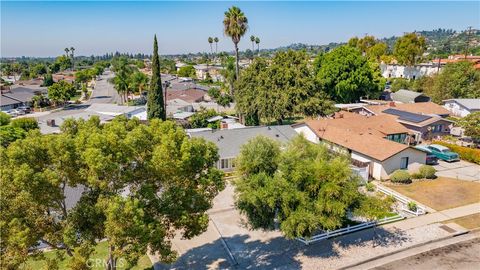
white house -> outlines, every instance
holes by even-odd
[[[430,76],[437,73],[442,67],[439,68],[438,64],[430,63],[424,64],[420,64],[413,66],[409,66],[393,64],[386,64],[382,63],[380,66],[381,73],[384,78],[397,78],[416,79],[420,78],[424,76]]]
[[[447,100],[444,100],[444,104],[443,107],[450,111],[454,115],[460,117],[464,117],[470,114],[471,113],[480,111],[480,99],[451,99]]]

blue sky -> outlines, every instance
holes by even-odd
[[[54,56],[63,53],[63,48],[74,46],[78,55],[102,54],[106,52],[151,52],[153,35],[157,34],[159,41],[159,49],[161,54],[196,52],[209,50],[207,38],[216,36],[220,39],[219,50],[233,50],[232,42],[223,35],[222,21],[224,11],[233,5],[239,6],[244,12],[249,20],[249,30],[240,44],[241,51],[251,47],[250,35],[259,36],[261,40],[260,47],[269,48],[288,45],[292,43],[325,44],[331,42],[347,41],[351,36],[362,36],[367,33],[380,37],[397,35],[416,30],[429,30],[440,28],[465,29],[469,26],[478,27],[480,23],[480,2],[377,2],[224,2],[140,2],[98,2],[94,1],[44,2],[40,1],[28,2],[10,1],[6,2],[1,0],[1,56]]]

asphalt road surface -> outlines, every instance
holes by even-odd
[[[480,238],[476,238],[471,240],[454,244],[425,252],[400,260],[395,261],[372,269],[379,270],[402,270],[406,269],[411,270],[425,270],[429,269],[440,270],[473,270],[480,269]]]
[[[99,78],[96,83],[95,89],[93,90],[92,95],[86,104],[99,103],[111,103],[115,104],[121,100],[117,92],[114,88],[112,84],[107,81],[114,77],[114,73],[108,70]]]

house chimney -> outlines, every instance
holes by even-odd
[[[228,123],[224,122],[221,122],[220,124],[220,128],[221,130],[226,129],[228,129]]]
[[[392,107],[396,107],[395,102],[394,101],[390,101],[389,106]]]

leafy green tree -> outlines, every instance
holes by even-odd
[[[8,125],[10,123],[11,117],[11,116],[6,113],[5,113],[1,111],[0,112],[0,126]]]
[[[244,146],[237,162],[242,177],[235,182],[237,197],[235,204],[243,214],[247,215],[248,223],[252,228],[272,229],[278,226],[287,238],[304,237],[309,237],[318,230],[332,230],[344,225],[349,212],[358,212],[364,214],[366,210],[356,210],[366,203],[361,203],[364,198],[357,188],[357,178],[352,172],[349,166],[349,159],[345,156],[330,154],[326,147],[308,142],[303,136],[298,136],[289,143],[284,151],[278,154],[279,146],[265,138],[252,140]],[[251,153],[259,153],[260,159],[252,158]],[[382,209],[390,210],[388,206]]]
[[[124,56],[112,60],[113,71],[115,72],[115,76],[112,80],[114,87],[122,98],[122,102],[125,103],[128,101],[127,98],[130,91],[130,80],[131,76],[135,71],[134,66],[130,65],[128,59]]]
[[[129,81],[130,85],[129,88],[133,90],[136,93],[141,93],[147,89],[148,88],[149,80],[148,76],[145,74],[139,71],[137,71],[130,75]]]
[[[55,72],[56,66],[58,66],[60,72],[61,71],[62,71],[72,68],[73,64],[71,58],[67,56],[63,55],[58,57],[57,58],[54,64],[55,65],[56,65],[52,71],[53,72]]]
[[[376,98],[381,92],[385,84],[385,80],[381,76],[378,65],[369,62],[366,57],[362,56],[358,50],[349,46],[341,46],[326,54],[321,54],[317,57],[323,58],[315,62],[321,63],[321,67],[317,67],[318,72],[316,76],[317,80],[321,85],[324,91],[328,93],[333,100],[342,103],[348,103],[357,102],[362,97]]]
[[[441,103],[443,100],[455,98],[480,98],[480,71],[475,69],[472,63],[464,61],[456,63],[448,63],[440,72],[440,73],[425,79],[420,87],[425,93],[427,95],[431,97],[434,102]]]
[[[47,73],[44,77],[44,81],[42,85],[42,86],[47,87],[51,86],[52,84],[53,86],[54,81],[51,73]]]
[[[161,79],[160,66],[160,61],[158,53],[158,47],[156,35],[154,37],[153,55],[152,62],[152,76],[150,82],[150,87],[148,95],[147,106],[147,115],[149,120],[156,118],[164,120],[166,119],[166,110],[164,102],[163,92]]]
[[[225,35],[231,38],[235,48],[236,70],[236,79],[238,79],[240,74],[239,73],[239,59],[238,44],[246,32],[248,28],[248,19],[240,9],[240,8],[233,6],[225,12],[223,22]]]
[[[424,37],[420,36],[415,33],[408,33],[403,36],[397,39],[394,48],[394,55],[398,63],[406,65],[411,66],[415,65],[422,56],[426,49],[426,42]]]
[[[158,254],[161,260],[168,263],[173,261],[176,255],[171,246],[171,240],[177,233],[188,239],[206,231],[208,224],[207,210],[211,207],[213,198],[224,188],[222,173],[214,167],[218,157],[216,146],[201,139],[190,139],[182,129],[173,123],[153,119],[148,126],[120,116],[104,126],[97,117],[87,121],[68,119],[61,128],[62,133],[54,135],[43,135],[32,130],[24,140],[18,140],[6,148],[0,148],[0,165],[2,193],[0,200],[2,211],[0,218],[0,229],[2,233],[0,266],[7,269],[17,268],[28,259],[29,248],[34,246],[41,240],[55,250],[61,251],[72,259],[69,268],[84,269],[93,247],[98,239],[105,239],[108,245],[108,269],[116,269],[116,263],[121,256],[132,267],[147,251]],[[80,200],[74,206],[68,206],[64,189],[76,186],[83,187]]]
[[[62,80],[48,87],[48,98],[54,102],[56,106],[60,103],[66,103],[72,97],[76,94],[76,90],[74,86],[71,84],[67,82]]]
[[[371,60],[379,62],[382,56],[384,56],[387,52],[388,47],[387,44],[379,41],[373,36],[368,36],[368,35],[363,38],[354,37],[349,40],[348,46],[358,48],[362,53],[364,55]]]
[[[401,89],[405,89],[409,90],[412,89],[414,83],[407,79],[403,78],[393,78],[391,82],[391,90],[392,92],[396,92]]]
[[[480,140],[480,112],[475,112],[470,114],[458,121],[458,124],[465,129],[465,135],[470,136],[476,140]]]
[[[210,123],[207,121],[208,119],[218,115],[218,114],[215,110],[211,109],[208,109],[202,108],[190,117],[189,121],[191,128],[204,128],[208,127],[216,129],[220,127],[218,122]]]
[[[6,147],[13,142],[19,139],[23,139],[25,137],[26,133],[23,129],[9,125],[4,125],[0,126],[0,142],[1,146]]]
[[[186,66],[180,67],[180,68],[177,73],[177,74],[179,77],[183,77],[196,78],[196,73],[194,67],[192,65],[188,65]]]
[[[264,59],[255,59],[253,63],[242,73],[242,77],[237,82],[235,88],[237,89],[235,97],[237,110],[244,115],[258,115],[260,119],[265,119],[267,122],[276,121],[280,123],[287,117],[298,115],[312,116],[327,115],[334,111],[333,104],[328,98],[325,93],[321,91],[312,74],[312,69],[310,64],[308,55],[302,51],[297,52],[290,50],[290,51],[277,53],[269,63]]]
[[[21,118],[13,119],[10,123],[11,126],[16,128],[20,128],[26,131],[27,132],[34,129],[38,129],[39,128],[38,123],[36,119],[32,117],[25,117]]]

